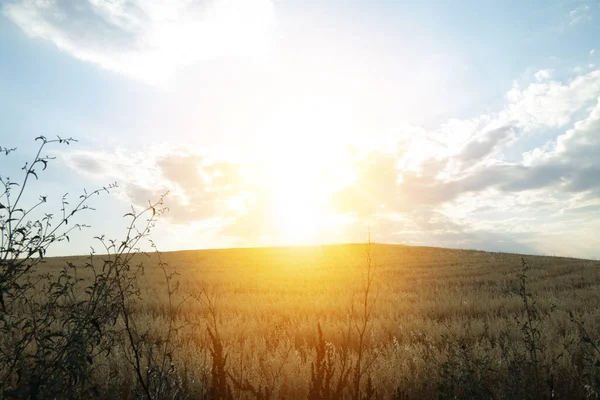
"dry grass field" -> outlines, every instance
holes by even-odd
[[[341,382],[340,398],[385,398],[597,398],[600,385],[600,355],[596,346],[600,330],[600,262],[546,256],[522,256],[529,268],[524,279],[520,255],[434,248],[376,244],[309,247],[166,252],[161,256],[169,271],[176,271],[179,285],[170,302],[163,273],[157,266],[156,254],[145,260],[145,274],[140,278],[141,298],[136,304],[134,314],[138,324],[157,336],[164,335],[171,314],[175,320],[173,371],[179,386],[177,397],[199,398],[227,396],[209,391],[214,374],[223,374],[228,397],[239,398],[334,398],[333,392],[315,390],[314,386],[334,388]],[[107,390],[117,380],[127,386],[135,378],[117,373],[124,361],[114,350],[102,370],[110,379],[100,379]],[[52,258],[42,268],[56,271],[65,262],[82,263],[86,257]],[[357,396],[354,377],[359,352],[361,369]],[[222,356],[221,369],[214,369],[215,358]],[[364,285],[369,276],[373,278],[367,294]],[[321,371],[322,382],[316,365],[330,366]],[[319,347],[319,325],[324,346]],[[213,351],[222,344],[221,356]]]

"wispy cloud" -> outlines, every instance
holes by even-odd
[[[576,8],[569,12],[569,25],[572,26],[576,25],[582,22],[591,20],[590,10],[591,12],[590,5],[583,5]]]
[[[585,21],[591,21],[592,17],[590,14],[591,10],[589,5],[585,4],[574,9],[569,12],[569,25],[573,26]]]
[[[275,27],[274,7],[270,0],[209,0],[203,1],[117,0],[113,1],[95,0],[74,1],[70,0],[17,0],[7,2],[2,8],[3,12],[28,35],[50,41],[60,49],[79,59],[96,64],[104,68],[152,83],[164,83],[173,79],[178,67],[225,57],[249,57],[268,51]]]

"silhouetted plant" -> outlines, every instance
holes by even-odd
[[[346,398],[345,393],[355,400],[372,399],[376,394],[370,374],[370,370],[378,355],[376,350],[367,356],[366,345],[367,337],[371,327],[371,322],[377,294],[373,295],[373,290],[376,268],[373,257],[370,235],[366,248],[366,268],[361,271],[362,285],[359,303],[359,310],[355,312],[355,303],[353,298],[348,316],[348,324],[341,350],[337,355],[334,346],[323,339],[321,325],[318,323],[318,339],[315,346],[316,354],[316,360],[311,363],[311,380],[309,390],[309,399],[337,399]],[[353,363],[350,355],[350,346],[353,341],[357,342],[356,359]],[[363,393],[361,384],[365,376],[367,376],[367,385]],[[339,374],[335,374],[336,361],[340,368]]]
[[[150,346],[136,325],[132,313],[131,305],[140,292],[136,280],[143,271],[142,262],[132,268],[133,257],[140,252],[139,245],[141,240],[147,238],[158,217],[164,211],[162,199],[138,213],[134,212],[127,214],[131,219],[124,240],[118,241],[98,237],[107,255],[97,256],[93,250],[83,265],[68,264],[57,274],[43,271],[44,258],[49,248],[56,243],[70,240],[69,233],[87,226],[72,221],[82,210],[92,210],[88,203],[90,198],[115,188],[116,183],[89,193],[85,191],[71,208],[67,196],[63,196],[59,219],[48,213],[36,219],[35,214],[48,199],[43,195],[29,208],[21,205],[26,201],[26,189],[32,177],[38,180],[38,172],[45,170],[52,158],[41,154],[47,144],[70,144],[75,140],[59,138],[51,141],[40,135],[41,145],[32,162],[24,164],[24,178],[18,183],[5,176],[0,177],[3,188],[0,200],[0,398],[77,398],[102,396],[94,379],[97,368],[102,366],[102,362],[118,345],[133,353],[132,361],[143,396],[149,398],[164,398],[166,393],[173,393],[172,364],[172,334],[175,327],[170,325],[165,339]],[[172,276],[166,272],[163,262],[158,265],[165,272],[169,301],[173,293]],[[88,272],[91,278],[80,278],[81,272]],[[8,156],[14,149],[0,148]]]
[[[268,400],[272,398],[273,392],[273,388],[267,385],[264,386],[260,384],[257,386],[253,384],[247,379],[241,380],[237,378],[232,374],[228,372],[228,377],[232,380],[234,387],[242,392],[250,393],[255,399],[260,400]]]
[[[439,399],[453,399],[457,398],[468,399],[495,398],[493,393],[497,372],[492,365],[492,361],[488,353],[479,354],[471,348],[472,345],[465,338],[456,336],[449,326],[442,322],[449,333],[448,335],[442,335],[445,353],[445,360],[441,362],[432,357],[434,372],[438,374],[436,388]],[[470,327],[464,326],[465,331],[469,333]]]
[[[224,347],[219,331],[219,316],[216,302],[216,296],[210,297],[206,290],[202,290],[200,293],[193,296],[207,307],[208,315],[207,333],[209,338],[209,351],[212,359],[210,383],[208,389],[208,397],[211,399],[233,399],[241,393],[249,394],[258,400],[267,400],[273,398],[275,389],[278,381],[281,375],[281,371],[287,360],[291,347],[288,350],[285,356],[281,358],[275,373],[266,384],[261,383],[257,384],[252,382],[243,376],[243,371],[236,372],[229,368],[228,363],[228,356],[225,352]],[[236,392],[235,396],[233,388]]]
[[[138,213],[134,210],[124,216],[132,218],[127,230],[126,239],[122,241],[106,240],[102,237],[97,238],[102,244],[104,253],[103,262],[114,268],[115,277],[114,288],[116,292],[120,315],[124,328],[120,343],[127,360],[135,372],[141,396],[150,399],[180,398],[182,388],[182,379],[178,372],[174,359],[175,345],[172,337],[182,326],[175,326],[175,314],[186,299],[174,305],[173,296],[178,288],[178,282],[173,282],[177,272],[169,272],[153,241],[149,241],[158,260],[157,268],[163,273],[168,306],[166,335],[162,337],[151,334],[147,326],[144,330],[136,320],[135,309],[138,302],[143,301],[138,285],[138,279],[145,272],[143,259],[134,263],[134,257],[142,255],[148,257],[147,253],[141,253],[137,246],[142,239],[147,239],[158,218],[166,209],[163,205],[163,195],[158,202],[149,204],[147,208]]]
[[[359,317],[354,319],[354,304],[352,304],[352,321],[358,341],[357,358],[353,368],[352,389],[352,398],[356,400],[361,399],[361,382],[364,376],[368,374],[372,365],[375,361],[378,355],[377,351],[372,352],[368,357],[366,354],[366,343],[367,335],[371,327],[372,314],[376,303],[377,293],[372,294],[376,268],[373,258],[371,242],[369,232],[366,255],[366,267],[363,272],[362,283],[362,290],[360,304]]]
[[[364,394],[363,394],[361,399],[364,400],[369,400],[373,399],[377,397],[377,392],[373,384],[370,373],[367,376],[367,380]]]
[[[533,376],[533,394],[536,398],[544,392],[541,386],[540,370],[542,366],[539,359],[544,350],[542,338],[542,325],[545,319],[549,318],[550,314],[539,309],[536,297],[532,295],[528,288],[528,272],[531,268],[524,258],[521,258],[521,266],[520,270],[516,275],[519,280],[519,295],[522,301],[524,317],[514,316],[519,327],[528,355],[527,363]],[[553,376],[551,371],[547,371],[549,376],[547,383],[548,392],[551,396],[554,390]],[[555,307],[554,305],[550,308],[550,312],[554,311]]]
[[[216,306],[216,299],[210,297],[206,291],[203,290],[194,297],[207,307],[209,319],[208,320],[207,332],[210,340],[209,349],[212,359],[210,384],[208,390],[208,395],[210,399],[223,400],[233,399],[232,392],[228,382],[227,359],[219,333],[218,325],[218,312]]]
[[[585,326],[585,323],[581,321],[571,312],[569,312],[569,317],[572,323],[576,325],[578,331],[580,358],[584,364],[581,369],[582,377],[587,398],[596,398],[600,397],[600,344],[597,339],[594,339]]]
[[[341,393],[337,393],[332,390],[332,380],[335,369],[335,363],[332,345],[324,340],[320,323],[318,326],[318,340],[315,347],[316,353],[316,360],[311,363],[311,381],[309,391],[309,400],[335,399],[341,398]]]
[[[113,291],[109,286],[114,276],[104,271],[97,275],[91,285],[81,292],[82,280],[76,277],[74,265],[69,264],[56,276],[42,273],[36,269],[42,264],[47,251],[53,244],[69,239],[70,232],[86,225],[69,223],[79,212],[90,208],[87,203],[91,197],[114,188],[114,184],[92,192],[82,194],[74,207],[70,208],[67,196],[63,196],[60,219],[54,223],[54,214],[45,213],[40,219],[30,219],[37,209],[48,201],[46,196],[39,196],[38,201],[28,208],[21,204],[25,201],[27,185],[32,178],[38,179],[39,170],[45,170],[51,157],[41,155],[46,145],[52,143],[70,144],[74,139],[63,139],[49,140],[42,136],[35,139],[42,142],[32,162],[23,165],[24,178],[18,183],[5,176],[0,177],[3,191],[0,195],[0,338],[0,389],[3,397],[36,398],[62,393],[67,396],[76,396],[95,391],[90,379],[94,367],[93,362],[96,355],[110,349],[114,337],[112,328],[118,318],[118,308],[110,307]]]

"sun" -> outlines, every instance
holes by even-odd
[[[339,121],[346,121],[347,117],[330,105],[317,103],[315,98],[305,99],[296,98],[292,103],[284,105],[273,113],[273,117],[260,134],[257,143],[259,157],[262,165],[261,184],[269,195],[271,207],[269,213],[277,242],[292,245],[320,244],[327,241],[340,222],[331,203],[332,195],[342,187],[352,182],[354,173],[347,140],[342,133],[350,131],[339,125]]]
[[[263,177],[263,183],[266,187],[269,194],[271,208],[269,212],[277,242],[284,245],[314,245],[332,241],[335,233],[343,222],[336,213],[332,200],[333,194],[351,180],[353,171],[332,153],[323,153],[320,158],[316,152],[303,152],[301,148],[297,146],[292,149],[286,148],[278,148],[267,165]]]
[[[280,152],[276,160],[272,160],[265,177],[265,182],[271,197],[271,209],[269,215],[272,220],[274,229],[273,233],[281,244],[290,245],[304,245],[317,243],[326,227],[328,204],[330,193],[325,184],[318,174],[314,165],[308,167],[297,157]]]
[[[278,187],[274,197],[274,208],[272,211],[275,227],[280,238],[285,244],[298,245],[316,244],[319,240],[326,223],[325,207],[320,202],[324,197],[320,193],[311,191],[306,187],[286,188],[287,184]]]
[[[277,242],[284,245],[312,245],[327,242],[336,226],[335,210],[331,203],[332,196],[339,187],[340,182],[344,182],[344,165],[331,153],[325,153],[319,154],[296,143],[293,147],[280,146],[270,153],[270,159],[266,162],[263,177],[263,182],[269,195],[271,208],[268,213],[271,220]]]

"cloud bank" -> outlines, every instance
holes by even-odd
[[[343,227],[324,240],[329,242],[364,241],[368,226],[375,241],[436,245],[534,253],[578,255],[592,257],[600,256],[597,245],[589,240],[600,230],[600,157],[600,69],[560,83],[547,76],[522,88],[515,84],[507,93],[505,106],[497,112],[462,120],[449,120],[433,131],[415,127],[396,132],[394,144],[366,151],[351,151],[350,166],[355,172],[353,179],[332,193],[329,206],[337,215],[345,218]],[[96,178],[120,180],[124,189],[122,195],[128,201],[140,206],[167,189],[172,192],[170,222],[177,224],[212,221],[211,229],[223,235],[236,238],[236,244],[257,245],[256,237],[274,237],[269,216],[273,206],[272,199],[252,174],[258,167],[251,162],[213,159],[184,150],[150,154],[84,152],[71,153],[65,161],[75,170]]]
[[[2,8],[4,14],[30,36],[51,42],[61,50],[78,59],[96,64],[103,68],[151,83],[163,84],[173,80],[179,67],[191,65],[199,62],[223,58],[248,57],[268,51],[272,41],[275,28],[275,16],[272,2],[268,0],[183,0],[173,1],[151,0],[85,0],[81,1],[65,0],[9,0]]]

